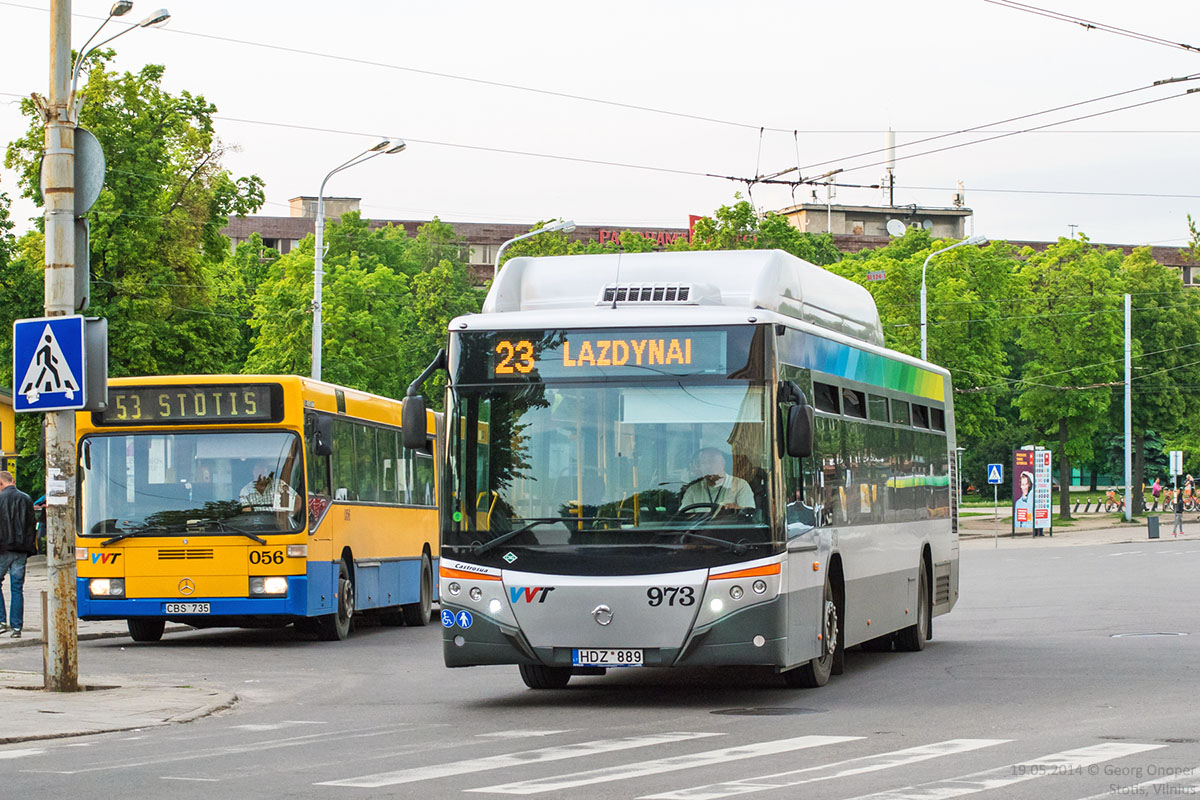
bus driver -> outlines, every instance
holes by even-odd
[[[718,510],[753,510],[755,506],[753,493],[749,485],[745,480],[727,473],[725,469],[726,464],[724,455],[718,448],[703,448],[696,454],[695,465],[700,477],[687,484],[681,500],[680,509],[696,504],[703,507],[716,505]]]

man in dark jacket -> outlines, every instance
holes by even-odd
[[[20,638],[23,624],[23,586],[25,577],[27,556],[37,552],[37,540],[34,510],[32,500],[28,495],[16,488],[13,476],[9,471],[0,471],[0,632],[11,630],[11,638]],[[5,575],[11,575],[11,604],[6,608],[3,593],[3,582]]]

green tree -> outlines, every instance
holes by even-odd
[[[997,397],[1004,397],[993,389],[1011,373],[1006,344],[1012,337],[1012,324],[1008,317],[1016,263],[1007,244],[996,242],[984,248],[962,247],[933,258],[926,271],[928,360],[950,369],[954,386],[956,431],[968,443],[995,426]],[[934,241],[925,230],[913,229],[881,248],[848,255],[828,269],[865,286],[873,295],[883,324],[887,347],[915,356],[920,355],[920,290],[923,265],[928,254],[947,245],[945,241]],[[866,280],[871,273],[886,275],[883,280]]]
[[[1071,463],[1091,460],[1095,435],[1105,424],[1122,356],[1123,323],[1119,299],[1113,298],[1123,254],[1090,244],[1086,239],[1062,239],[1040,253],[1030,253],[1019,269],[1021,318],[1018,322],[1018,343],[1026,352],[1016,404],[1022,417],[1048,436],[1056,432],[1061,486],[1070,486]],[[1070,519],[1069,492],[1060,492],[1060,517]]]
[[[779,249],[818,265],[835,264],[843,255],[835,248],[831,235],[803,233],[792,226],[786,217],[770,212],[760,217],[751,204],[736,195],[734,205],[719,207],[712,216],[697,220],[690,243],[677,242],[675,249],[708,250]]]
[[[455,316],[479,310],[480,294],[471,286],[464,260],[465,247],[448,225],[436,220],[420,227],[415,237],[406,237],[404,229],[390,225],[374,228],[355,211],[327,225],[322,296],[322,379],[392,397],[402,397],[408,385],[446,343],[448,322]],[[244,369],[251,373],[310,374],[311,362],[314,238],[309,236],[289,252],[270,263],[253,296],[251,325],[254,342]]]
[[[106,184],[90,213],[92,287],[89,313],[109,319],[110,375],[236,371],[245,352],[243,320],[222,304],[222,296],[237,289],[220,283],[230,275],[221,265],[229,253],[228,240],[221,234],[229,215],[252,213],[263,203],[262,181],[255,176],[233,178],[220,164],[226,148],[215,136],[211,122],[216,106],[186,91],[173,95],[162,88],[164,67],[149,64],[138,72],[118,74],[103,68],[114,53],[104,50],[90,65],[80,125],[95,134],[104,148],[107,166]],[[21,106],[31,123],[25,135],[7,146],[5,165],[18,171],[23,195],[40,201],[37,170],[43,145],[42,119],[30,101]]]

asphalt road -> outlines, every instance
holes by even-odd
[[[172,681],[216,684],[236,691],[241,702],[229,712],[182,726],[0,747],[0,783],[4,797],[341,798],[437,798],[530,794],[551,798],[713,798],[747,794],[765,798],[1065,798],[1200,795],[1200,716],[1195,696],[1200,653],[1197,613],[1200,542],[1158,541],[1115,545],[994,549],[989,539],[963,543],[961,600],[952,615],[935,619],[935,638],[923,653],[847,654],[847,673],[818,690],[788,690],[776,676],[752,670],[624,671],[601,678],[575,678],[564,692],[527,691],[513,666],[448,671],[441,665],[439,628],[362,628],[346,643],[321,643],[284,631],[208,631],[176,635],[152,646],[116,639],[81,643],[81,674],[161,675]],[[6,653],[6,668],[40,669],[36,648]]]

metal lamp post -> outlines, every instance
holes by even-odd
[[[983,245],[989,243],[986,236],[973,236],[950,246],[931,252],[926,258],[923,264],[920,294],[920,308],[921,360],[927,360],[927,334],[926,311],[926,269],[931,259],[935,256],[965,245]]]
[[[168,21],[171,15],[165,8],[156,10],[136,25],[132,25],[89,48],[88,46],[112,18],[122,16],[129,12],[133,6],[132,0],[118,0],[110,9],[108,16],[81,48],[73,69],[69,95],[73,104],[74,116],[77,121],[83,99],[76,94],[77,83],[82,66],[87,56],[104,45],[137,28],[160,27]]]
[[[327,182],[334,174],[367,161],[380,155],[397,153],[406,149],[406,144],[401,138],[383,140],[372,147],[356,155],[329,172],[321,182],[318,194],[317,215],[315,225],[314,278],[313,317],[311,356],[312,363],[311,374],[314,379],[321,380],[322,370],[322,307],[324,236],[324,190]]]
[[[512,238],[504,242],[497,251],[494,267],[494,278],[498,275],[498,271],[501,263],[501,258],[504,251],[508,246],[516,242],[541,234],[561,231],[567,233],[575,231],[575,223],[571,220],[562,220],[555,223],[520,235]]]

